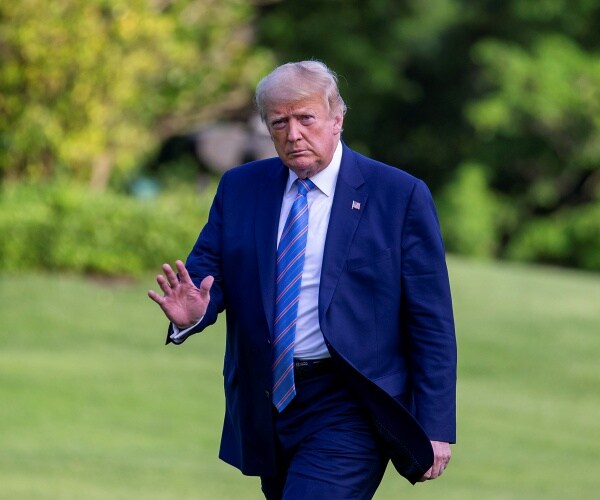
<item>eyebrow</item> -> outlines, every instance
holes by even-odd
[[[310,108],[303,109],[297,110],[290,114],[286,113],[273,113],[269,120],[271,121],[275,121],[279,119],[285,118],[289,116],[296,116],[317,115],[317,113],[314,109]]]

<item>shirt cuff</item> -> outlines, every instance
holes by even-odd
[[[188,333],[193,329],[203,320],[204,316],[202,316],[195,324],[185,329],[181,330],[172,322],[172,328],[173,330],[169,337],[174,343],[181,343],[185,338]]]

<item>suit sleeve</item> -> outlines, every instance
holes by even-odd
[[[173,326],[169,326],[166,344],[172,343],[181,344],[190,336],[203,330],[216,322],[218,314],[224,310],[224,299],[221,266],[221,254],[223,207],[223,197],[224,185],[227,174],[225,174],[219,184],[209,214],[208,221],[200,233],[196,242],[186,261],[186,267],[194,284],[198,286],[205,277],[211,275],[215,279],[210,292],[210,300],[207,311],[201,321],[175,342],[170,337],[173,332]]]
[[[455,443],[456,435],[456,342],[450,289],[444,249],[435,207],[430,192],[420,180],[414,187],[408,206],[403,229],[402,294],[402,325],[407,335],[409,363],[412,387],[414,415],[424,429],[431,440]]]

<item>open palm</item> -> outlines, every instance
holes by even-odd
[[[148,291],[148,296],[159,305],[169,320],[179,328],[184,329],[195,324],[205,315],[210,299],[210,289],[214,281],[213,276],[207,276],[197,288],[192,281],[182,261],[178,259],[176,263],[179,279],[169,264],[163,264],[162,268],[164,275],[158,275],[156,280],[164,295],[158,293],[152,290]]]

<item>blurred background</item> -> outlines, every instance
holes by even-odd
[[[349,147],[425,179],[435,197],[448,254],[459,337],[459,444],[446,479],[412,489],[395,476],[386,476],[378,499],[410,494],[416,498],[593,498],[600,489],[600,365],[600,8],[600,0],[374,0],[354,1],[209,0],[1,0],[0,11],[0,498],[260,498],[257,480],[242,477],[216,460],[223,407],[221,389],[222,335],[208,335],[180,349],[161,348],[165,322],[144,295],[161,263],[185,258],[205,220],[219,175],[239,163],[275,154],[251,101],[257,81],[279,63],[312,58],[322,60],[338,73],[341,92],[349,108],[342,135]]]

